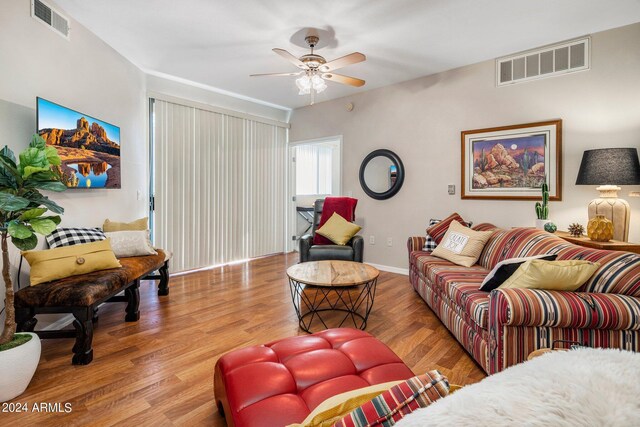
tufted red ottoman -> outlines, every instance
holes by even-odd
[[[224,414],[229,427],[261,426],[274,427],[300,422],[318,405],[331,396],[351,390],[386,382],[411,378],[414,374],[393,351],[380,341],[364,331],[347,328],[327,330],[310,335],[291,337],[263,345],[244,348],[227,353],[219,359],[215,367],[214,388],[216,403],[220,412]]]

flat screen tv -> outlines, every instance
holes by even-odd
[[[48,144],[55,147],[62,161],[61,172],[63,182],[70,188],[121,188],[120,147],[120,128],[111,124],[44,99],[37,97],[37,132]]]

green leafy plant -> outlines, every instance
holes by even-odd
[[[541,187],[542,197],[542,202],[536,202],[535,207],[537,219],[542,220],[548,220],[549,208],[548,206],[549,196],[547,180],[545,175],[545,180]]]
[[[29,250],[35,248],[38,240],[36,234],[48,235],[55,230],[60,221],[60,215],[64,212],[63,208],[41,193],[40,190],[54,191],[58,192],[66,190],[66,186],[60,182],[59,168],[61,161],[55,148],[47,145],[40,136],[34,135],[29,147],[19,154],[19,162],[11,150],[6,146],[0,150],[0,239],[2,254],[2,275],[6,286],[5,303],[6,316],[4,328],[0,338],[0,345],[8,343],[12,340],[16,330],[13,285],[10,274],[10,265],[8,249],[8,241],[21,250]],[[44,215],[48,211],[56,215]]]

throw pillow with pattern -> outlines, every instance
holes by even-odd
[[[99,228],[62,228],[58,228],[49,235],[44,238],[51,249],[58,247],[69,246],[80,244],[91,243],[97,241],[101,241],[106,239],[104,232]]]

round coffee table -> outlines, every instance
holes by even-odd
[[[311,325],[316,318],[321,322],[325,329],[329,328],[322,316],[322,312],[344,312],[345,316],[337,327],[340,327],[350,318],[356,328],[365,330],[368,317],[373,306],[377,281],[380,272],[375,268],[367,264],[349,261],[316,261],[297,264],[287,270],[293,304],[299,320],[299,327],[306,332],[311,333]]]

